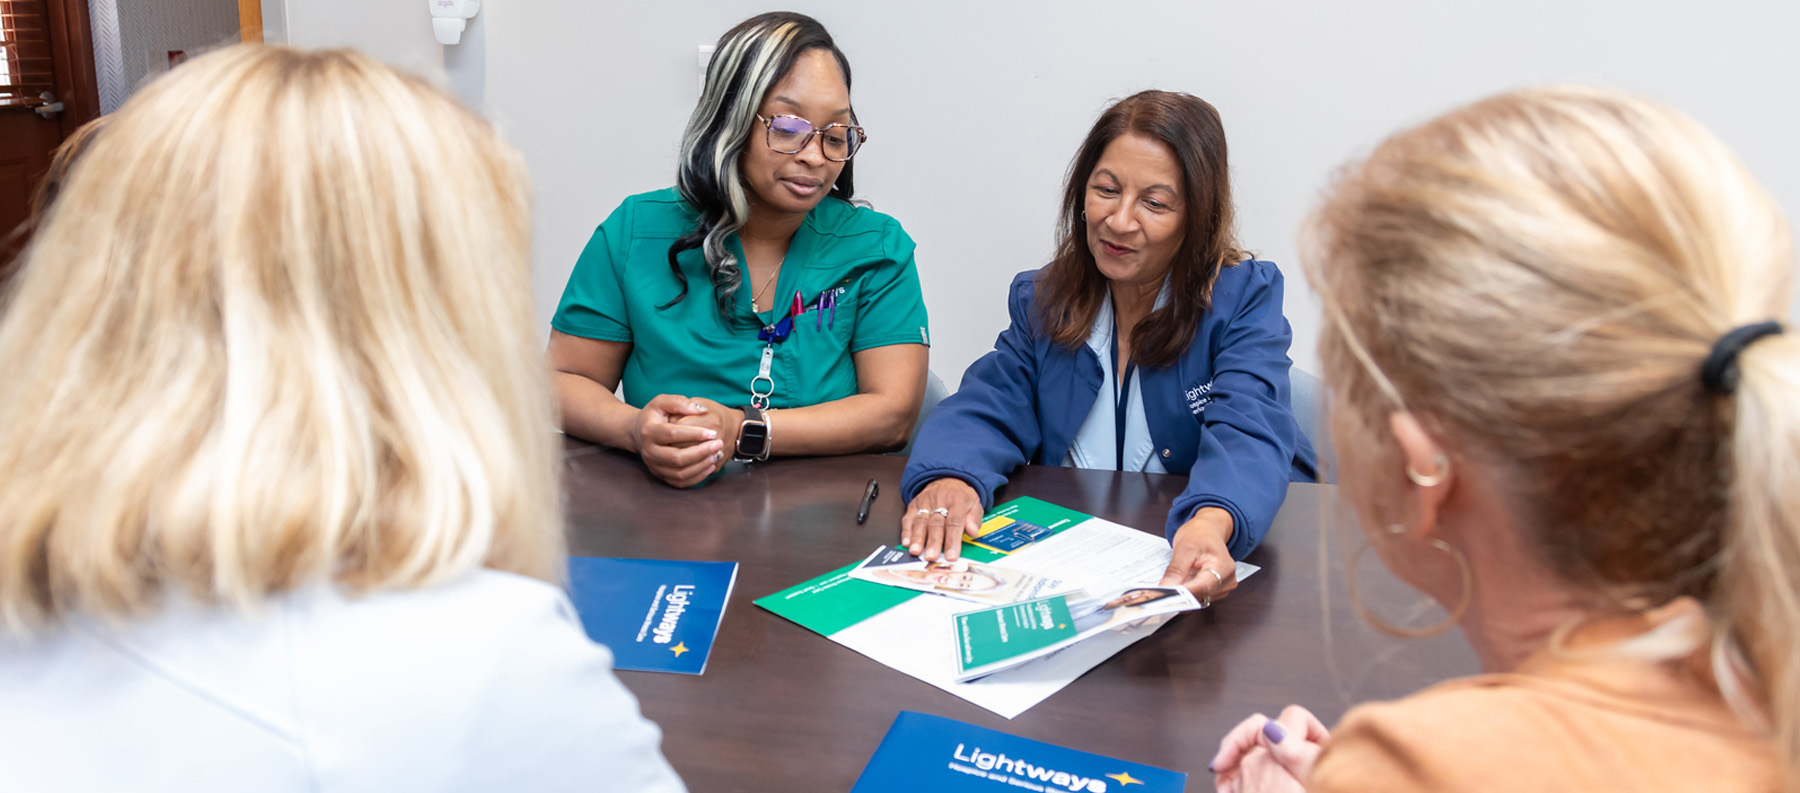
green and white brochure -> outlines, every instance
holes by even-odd
[[[888,666],[940,688],[1009,719],[1014,718],[1124,648],[1150,634],[1155,629],[1106,630],[1024,665],[961,683],[955,641],[948,627],[955,615],[970,610],[970,603],[852,578],[859,561],[755,601],[757,605]],[[1165,538],[1034,499],[1022,498],[999,505],[985,520],[1003,516],[1038,527],[1029,543],[1005,553],[964,541],[961,554],[974,562],[1061,579],[1087,592],[1115,592],[1128,587],[1154,586],[1171,560],[1171,548]],[[1239,579],[1246,577],[1253,566],[1239,564]]]
[[[1203,607],[1187,590],[1181,587],[1136,585],[1094,595],[1073,594],[1035,600],[1008,608],[987,609],[954,616],[952,627],[959,669],[958,681],[968,681],[1047,657],[1072,645],[1111,631],[1143,630],[1147,634],[1162,623],[1152,619]]]
[[[959,680],[978,677],[1036,656],[1043,651],[1074,641],[1078,632],[1068,608],[1066,596],[1050,597],[955,615],[953,619],[953,638],[956,644]]]

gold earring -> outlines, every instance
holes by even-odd
[[[1365,551],[1372,547],[1372,543],[1364,542],[1350,557],[1346,570],[1346,580],[1351,604],[1360,617],[1377,630],[1394,637],[1413,639],[1430,637],[1442,633],[1457,623],[1466,612],[1472,598],[1472,575],[1466,556],[1442,539],[1432,538],[1429,542],[1432,547],[1450,555],[1457,564],[1461,577],[1461,597],[1442,622],[1423,629],[1403,628],[1375,615],[1362,601],[1357,581],[1358,565]],[[1386,528],[1387,535],[1405,535],[1405,527],[1398,525],[1391,525]]]
[[[1419,473],[1409,461],[1405,467],[1405,472],[1409,480],[1418,486],[1427,488],[1434,487],[1444,482],[1449,476],[1450,462],[1442,452],[1435,454],[1435,471],[1429,475]]]

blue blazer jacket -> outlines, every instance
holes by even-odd
[[[1185,355],[1168,366],[1138,369],[1147,423],[1165,471],[1190,476],[1186,489],[1174,502],[1165,529],[1169,537],[1201,507],[1216,506],[1229,511],[1235,523],[1228,549],[1239,560],[1259,545],[1284,499],[1288,482],[1316,480],[1316,458],[1309,442],[1299,430],[1290,408],[1289,381],[1291,330],[1283,314],[1283,278],[1276,264],[1250,260],[1221,270],[1210,307]],[[936,406],[919,433],[902,479],[902,500],[910,502],[927,482],[947,476],[962,479],[978,491],[986,508],[1011,471],[1026,463],[1061,465],[1105,380],[1099,359],[1086,345],[1073,349],[1052,342],[1032,304],[1037,271],[1026,271],[1012,281],[1009,300],[1011,324],[997,339],[995,349],[968,368],[959,390]]]

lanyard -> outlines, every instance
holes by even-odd
[[[751,406],[766,410],[776,387],[772,378],[772,361],[776,346],[788,339],[795,329],[797,318],[810,311],[816,311],[815,330],[821,330],[834,326],[838,290],[834,287],[825,290],[810,304],[805,302],[801,291],[796,291],[790,304],[788,315],[778,321],[760,328],[758,332],[758,339],[765,342],[761,355],[758,372],[750,384]]]
[[[785,341],[793,333],[796,317],[805,312],[805,306],[801,293],[796,290],[787,316],[772,324],[763,326],[758,333],[758,339],[765,342],[761,355],[758,372],[750,381],[750,403],[754,408],[767,410],[776,386],[772,378],[772,363],[775,347]]]
[[[1128,409],[1131,393],[1131,383],[1137,365],[1133,362],[1127,365],[1122,376],[1115,376],[1112,383],[1115,405],[1115,458],[1117,471],[1125,472],[1125,439]],[[1115,320],[1111,354],[1114,375],[1118,375],[1119,355],[1117,332],[1117,325]]]

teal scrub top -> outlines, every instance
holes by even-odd
[[[798,293],[804,311],[794,316],[790,336],[774,346],[770,375],[773,381],[772,408],[791,408],[838,400],[858,393],[852,353],[893,344],[929,344],[926,313],[916,269],[913,242],[893,217],[828,196],[809,213],[793,237],[774,287],[774,310],[753,314],[750,300],[757,285],[740,283],[728,318],[719,312],[701,249],[684,250],[677,258],[690,287],[685,299],[661,309],[681,291],[667,261],[670,245],[695,227],[696,213],[673,188],[629,197],[600,225],[577,261],[551,325],[568,335],[633,344],[623,372],[624,401],[639,408],[661,393],[707,398],[732,407],[747,405],[766,344],[757,332],[790,315]],[[727,238],[728,249],[741,263],[743,255],[736,234]],[[817,308],[828,289],[836,307]]]

